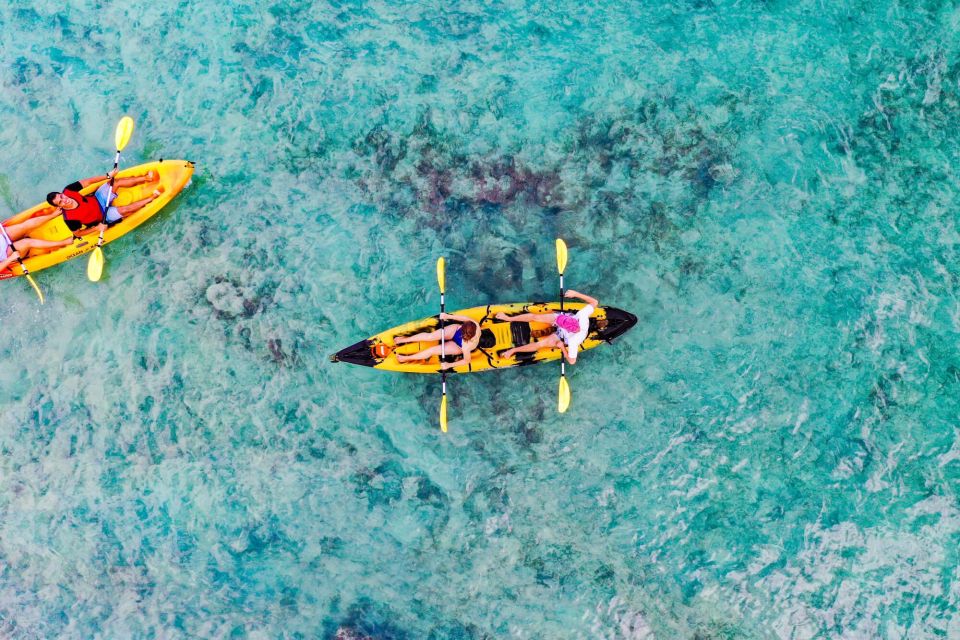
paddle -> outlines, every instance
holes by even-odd
[[[42,292],[32,277],[23,265],[21,261],[21,266],[23,273],[26,277],[29,283],[37,294],[39,298],[41,305],[43,305],[45,301],[44,296]]]
[[[112,196],[112,189],[119,163],[120,154],[127,144],[132,134],[134,127],[134,120],[128,116],[124,116],[117,125],[115,133],[115,142],[116,150],[115,161],[113,170],[114,174],[109,181],[108,195],[106,201],[109,208]],[[104,230],[101,229],[96,247],[92,253],[87,268],[88,279],[93,282],[99,281],[101,277],[104,263],[104,258],[102,249]]]
[[[16,259],[21,267],[22,273],[26,278],[38,296],[42,306],[45,301],[44,295],[32,277],[29,271],[25,265],[23,260],[18,251]],[[7,233],[0,228],[0,232],[2,232],[9,242],[9,236],[5,235]],[[11,243],[11,249],[16,250]]]
[[[563,312],[564,298],[564,291],[563,276],[567,261],[568,254],[566,244],[562,239],[558,238],[556,242],[557,265],[560,278],[560,311]],[[563,414],[568,409],[571,399],[571,394],[569,386],[565,376],[565,365],[563,356],[561,352],[561,377],[559,385],[558,402],[558,411]]]
[[[440,292],[440,304],[441,308],[440,323],[441,334],[440,338],[441,348],[441,367],[444,363],[445,353],[444,324],[443,315],[445,312],[445,302],[444,298],[445,286],[445,262],[444,257],[440,257],[437,262],[437,276]],[[442,384],[442,398],[440,410],[440,427],[442,432],[447,433],[447,405],[446,382],[446,370],[441,368]]]
[[[17,249],[4,228],[0,224],[0,233],[11,251],[16,254],[15,258],[21,267],[22,273],[39,297],[41,305],[43,305],[45,300],[41,290],[33,279],[28,270],[20,253]]]

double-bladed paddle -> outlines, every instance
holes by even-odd
[[[128,116],[124,116],[119,122],[115,131],[115,142],[116,152],[113,173],[109,181],[109,187],[106,202],[106,208],[109,209],[113,192],[113,186],[119,164],[120,154],[127,144],[134,130],[134,120]],[[88,279],[93,282],[99,281],[102,275],[104,260],[102,249],[104,230],[101,229],[96,247],[92,253],[88,263],[87,270]]]
[[[560,312],[563,313],[564,298],[565,294],[563,280],[563,276],[567,262],[568,255],[566,243],[559,237],[556,241],[556,247],[557,263],[560,280]],[[571,393],[569,385],[565,375],[565,366],[563,354],[561,351],[561,377],[559,385],[558,402],[558,411],[563,414],[568,409],[571,399]]]
[[[437,276],[440,293],[440,305],[441,309],[440,322],[440,331],[441,357],[440,362],[442,382],[442,397],[440,409],[440,427],[442,432],[447,433],[447,403],[446,380],[446,370],[442,368],[445,360],[445,350],[444,327],[445,302],[444,298],[445,288],[445,261],[444,257],[440,257],[437,262]]]

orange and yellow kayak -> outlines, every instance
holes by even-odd
[[[518,353],[509,358],[503,358],[502,352],[510,348],[533,343],[552,332],[553,328],[543,323],[507,322],[496,319],[496,313],[503,312],[509,315],[525,313],[543,314],[560,311],[560,303],[529,303],[495,304],[456,311],[454,314],[468,317],[477,321],[481,329],[479,347],[472,352],[470,362],[454,368],[449,372],[464,373],[508,368],[558,360],[561,356],[560,349],[546,348],[532,352]],[[440,357],[419,361],[398,362],[396,354],[412,354],[437,344],[425,342],[405,343],[399,346],[395,345],[394,338],[437,330],[440,325],[438,316],[432,316],[389,329],[343,349],[330,357],[332,362],[345,362],[390,371],[416,373],[439,373]],[[594,310],[590,318],[590,330],[580,349],[589,350],[622,335],[637,323],[636,315],[620,309],[602,306]],[[582,302],[565,302],[565,311],[574,312],[584,307]],[[456,360],[461,356],[447,356],[448,360]]]
[[[113,206],[120,206],[145,198],[161,184],[164,189],[160,197],[107,229],[104,234],[104,244],[111,242],[139,226],[158,212],[180,193],[189,182],[194,170],[193,162],[184,160],[160,160],[121,170],[117,177],[138,176],[153,170],[159,173],[159,181],[119,190]],[[42,252],[35,249],[23,262],[29,272],[33,273],[90,252],[97,246],[98,234],[94,232],[83,235],[71,245]],[[60,240],[71,237],[71,233],[62,218],[58,216],[30,233],[31,237],[50,240]],[[33,217],[51,213],[55,209],[44,202],[2,221],[4,226],[23,222]],[[24,275],[20,263],[14,262],[8,269],[0,273],[0,280]],[[98,182],[83,189],[81,193],[86,195],[94,192],[104,182]]]

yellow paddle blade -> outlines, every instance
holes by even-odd
[[[442,399],[440,410],[440,426],[443,433],[447,433],[447,398],[445,394]]]
[[[119,151],[123,150],[127,144],[134,130],[134,120],[129,116],[124,116],[118,123],[115,133],[116,150]]]
[[[30,274],[25,274],[27,279],[29,283],[35,291],[39,298],[41,305],[43,305],[45,300],[42,292]]]
[[[567,262],[568,253],[566,244],[562,239],[558,238],[556,241],[556,248],[558,271],[562,275],[564,273]]]
[[[87,266],[87,273],[88,279],[92,282],[96,282],[100,280],[102,273],[104,261],[103,253],[101,247],[96,247],[92,253]]]
[[[565,413],[569,407],[571,399],[571,393],[569,385],[565,376],[561,376],[559,387],[558,408],[559,413]]]
[[[445,261],[444,257],[440,257],[437,262],[437,276],[440,292],[443,293],[445,292]]]

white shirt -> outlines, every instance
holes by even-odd
[[[573,316],[577,319],[580,328],[578,332],[574,334],[569,333],[561,328],[557,326],[557,334],[564,342],[567,346],[571,362],[577,359],[577,353],[580,346],[586,338],[589,330],[589,320],[595,309],[592,304],[587,304]]]

